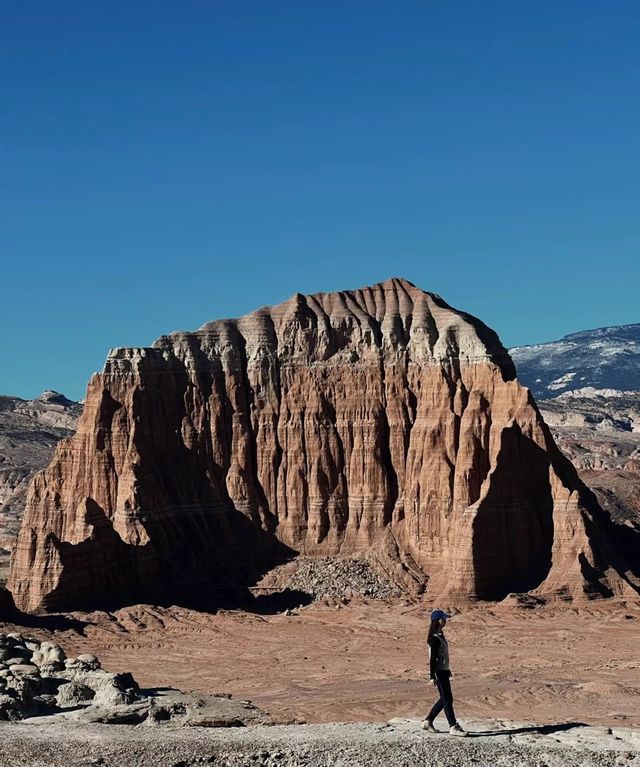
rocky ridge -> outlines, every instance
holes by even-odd
[[[603,439],[608,435],[618,435],[626,434],[640,435],[640,391],[608,389],[597,389],[593,387],[585,387],[569,391],[541,402],[540,409],[550,427],[559,428],[590,429],[600,434]]]
[[[583,479],[596,494],[602,507],[606,509],[615,521],[631,525],[640,531],[640,392],[586,387],[543,401],[540,406],[541,411],[563,453],[569,457]]]
[[[24,400],[16,397],[0,396],[0,584],[6,579],[9,555],[18,533],[24,511],[28,486],[34,474],[47,466],[53,455],[57,443],[63,438],[71,436],[75,430],[83,406],[54,391],[46,391],[34,400]]]
[[[236,320],[213,321],[195,332],[164,335],[149,349],[113,349],[102,372],[91,379],[76,437],[61,442],[49,467],[33,481],[8,585],[20,610],[92,608],[98,599],[115,602],[187,599],[200,592],[210,595],[250,584],[275,563],[296,555],[332,556],[374,551],[397,580],[420,580],[431,594],[499,600],[511,592],[536,590],[573,597],[618,594],[638,588],[637,560],[630,555],[635,543],[608,519],[556,446],[527,389],[516,380],[513,364],[494,332],[479,321],[404,280],[394,279],[360,290],[295,297]]]

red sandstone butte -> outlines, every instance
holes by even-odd
[[[103,372],[91,378],[77,435],[60,443],[50,466],[33,480],[8,582],[18,608],[27,611],[87,608],[105,601],[152,600],[167,594],[215,593],[249,581],[273,562],[294,553],[333,555],[373,550],[392,575],[423,579],[428,595],[499,600],[511,592],[529,591],[570,597],[635,593],[638,583],[611,522],[554,443],[528,390],[516,380],[514,366],[496,334],[481,322],[400,278],[358,290],[301,296],[237,319],[212,321],[193,333],[179,332],[159,338],[151,348],[121,348],[110,351]]]

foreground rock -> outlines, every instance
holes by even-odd
[[[152,349],[113,349],[102,373],[91,378],[77,436],[60,444],[48,469],[34,479],[8,583],[20,610],[61,610],[137,601],[192,600],[200,592],[210,598],[251,582],[275,562],[294,555],[333,556],[373,550],[398,581],[428,588],[428,594],[501,600],[507,593],[534,590],[565,597],[602,596],[632,592],[638,587],[638,558],[628,558],[616,530],[555,445],[527,390],[516,381],[513,364],[494,332],[477,320],[403,280],[395,279],[362,290],[294,297],[277,306],[259,310],[240,319],[210,322],[195,332],[160,337]]]
[[[139,687],[130,674],[113,674],[103,670],[98,659],[92,655],[81,655],[74,659],[67,658],[60,645],[47,641],[42,642],[17,634],[0,634],[0,719],[16,720],[69,708],[88,705],[107,711],[111,709],[118,710],[140,700]]]
[[[230,696],[189,694],[167,688],[156,690],[142,691],[130,673],[111,673],[102,669],[99,659],[94,654],[81,654],[74,658],[67,658],[59,645],[49,641],[41,641],[14,633],[0,635],[0,720],[15,721],[37,716],[39,722],[63,720],[72,724],[102,723],[107,724],[163,724],[169,722],[183,726],[202,727],[244,726],[248,723],[266,723],[270,718],[248,701],[234,700]]]
[[[470,767],[478,765],[495,765],[499,767],[639,767],[639,731],[621,729],[609,730],[567,722],[540,727],[528,722],[490,721],[463,721],[471,736],[463,739],[444,734],[429,735],[422,731],[418,720],[392,720],[388,723],[261,727],[218,730],[213,734],[205,730],[187,731],[183,729],[109,728],[97,725],[72,728],[33,720],[34,724],[0,725],[0,767],[33,767],[45,764],[49,767],[111,766],[136,767],[143,764],[161,767],[248,767],[325,767],[329,765],[356,767],[383,765],[387,767]],[[91,756],[87,755],[87,742],[91,742]]]

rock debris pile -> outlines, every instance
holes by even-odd
[[[373,599],[388,599],[401,596],[402,592],[397,586],[380,576],[366,559],[350,558],[325,557],[321,558],[302,558],[297,560],[298,566],[283,584],[285,588],[304,592],[316,599],[340,599],[358,596]]]

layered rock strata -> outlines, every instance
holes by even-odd
[[[47,466],[51,460],[58,440],[73,435],[82,408],[80,404],[69,400],[58,392],[46,391],[38,397],[32,400],[0,395],[0,584],[5,580],[4,566],[5,551],[8,556],[19,530],[24,510],[28,486],[34,474]]]
[[[100,599],[152,599],[177,588],[215,590],[253,577],[271,563],[294,553],[329,556],[373,549],[396,557],[398,566],[424,577],[429,594],[498,599],[513,591],[607,595],[633,588],[637,575],[616,551],[616,531],[555,445],[527,389],[517,382],[512,362],[493,330],[405,280],[394,279],[362,290],[294,297],[236,320],[214,321],[191,333],[176,333],[159,338],[150,349],[113,349],[101,374],[92,377],[76,436],[59,444],[51,465],[33,481],[8,583],[21,610],[64,609],[96,604]]]

